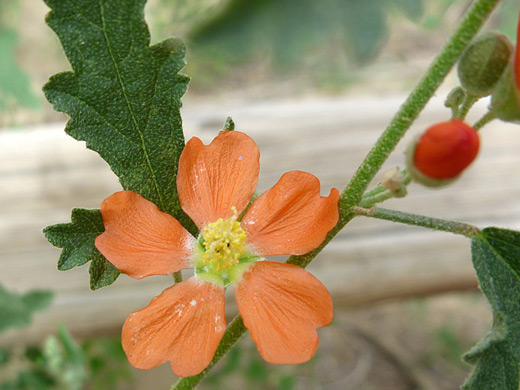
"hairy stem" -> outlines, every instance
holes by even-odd
[[[464,120],[466,117],[469,111],[473,106],[480,98],[477,96],[468,93],[455,118],[456,119]]]
[[[473,126],[474,129],[479,130],[487,124],[493,120],[497,118],[496,115],[496,113],[494,111],[490,110],[481,118],[476,122]]]
[[[462,53],[467,45],[473,38],[496,5],[500,0],[477,0],[468,11],[457,29],[434,60],[426,73],[401,107],[365,159],[343,193],[340,207],[349,209],[357,205],[370,182],[376,174],[405,133],[433,95]]]
[[[401,107],[360,166],[354,176],[343,190],[339,203],[339,220],[336,226],[330,231],[325,240],[318,248],[304,255],[298,256],[291,256],[286,262],[306,267],[342,228],[356,215],[355,210],[369,184],[405,133],[433,95],[469,43],[500,0],[476,0],[463,19],[457,29],[434,60],[423,77]],[[229,325],[210,365],[201,373],[196,376],[180,379],[170,390],[184,390],[193,389],[207,374],[213,365],[217,363],[229,350],[245,331],[241,317],[237,316]]]
[[[370,191],[365,193],[360,201],[359,206],[367,208],[371,207],[386,200],[397,197],[403,197],[406,193],[406,188],[408,184],[412,181],[409,171],[405,170],[402,172],[401,193],[396,195],[396,192],[388,189],[383,185],[379,185]]]
[[[472,238],[480,233],[480,229],[473,225],[465,223],[435,218],[409,213],[381,208],[376,207],[372,209],[367,209],[359,207],[355,208],[356,215],[358,215],[396,222],[410,225],[423,227],[436,230],[448,232]]]

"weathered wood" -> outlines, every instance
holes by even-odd
[[[97,208],[103,199],[120,188],[117,179],[98,155],[63,133],[64,123],[0,131],[0,281],[7,287],[21,292],[36,288],[50,288],[58,294],[51,309],[37,316],[34,324],[22,337],[33,338],[55,330],[58,323],[66,323],[75,334],[94,334],[118,328],[131,311],[142,308],[172,280],[166,277],[153,277],[138,281],[122,276],[112,286],[93,292],[89,291],[87,266],[65,272],[56,271],[56,264],[60,251],[46,242],[40,230],[47,225],[69,221],[71,207]],[[259,145],[261,152],[260,192],[270,187],[288,170],[305,170],[317,175],[322,183],[324,196],[334,186],[341,188],[347,181],[402,101],[401,97],[374,99],[339,97],[334,99],[311,99],[294,103],[279,101],[263,103],[225,103],[214,105],[188,102],[183,112],[187,138],[196,135],[208,143],[221,127],[227,115],[231,115],[237,124],[237,129],[249,133]],[[358,217],[323,252],[310,268],[330,290],[337,305],[358,305],[383,299],[476,287],[476,280],[471,266],[468,239],[451,235]],[[493,225],[520,229],[520,131],[512,125],[496,122],[482,130],[482,148],[479,158],[457,183],[442,190],[431,190],[412,183],[407,199],[387,201],[385,207],[440,217],[450,217],[482,226]],[[435,99],[385,166],[403,165],[403,151],[407,142],[429,124],[450,117],[440,99]],[[9,332],[1,338],[6,342],[16,342],[18,332]],[[235,311],[234,304],[229,304],[229,312]]]

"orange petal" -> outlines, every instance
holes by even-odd
[[[254,141],[246,134],[234,131],[223,131],[208,146],[204,145],[201,140],[195,137],[189,140],[180,157],[177,180],[177,186],[181,205],[183,209],[193,220],[200,229],[220,218],[226,219],[233,215],[232,206],[236,207],[239,214],[244,210],[253,194],[258,180],[259,168],[259,150]]]
[[[198,374],[210,363],[226,328],[225,313],[224,288],[211,283],[202,282],[193,277],[164,290],[162,294],[154,298],[147,307],[130,315],[123,326],[122,335],[122,345],[130,363],[137,368],[148,369],[155,367],[167,361],[171,362],[172,369],[177,376],[185,377]]]
[[[256,199],[243,218],[241,226],[246,232],[248,242],[256,254],[260,256],[281,255],[291,254],[296,255],[304,254],[318,247],[324,240],[327,234],[336,224],[338,220],[338,207],[339,193],[337,189],[332,189],[328,197],[320,197],[320,181],[311,174],[299,171],[285,173],[274,186]]]
[[[245,325],[248,329],[261,355],[266,361],[276,364],[298,364],[307,361],[313,356],[318,344],[318,337],[316,329],[330,324],[333,316],[333,309],[330,294],[320,281],[312,275],[298,266],[281,263],[265,261],[255,263],[243,274],[242,279],[235,288],[236,300]]]
[[[114,194],[103,201],[101,208],[105,228],[105,232],[96,238],[95,243],[96,247],[107,259],[122,272],[134,278],[140,279],[152,275],[171,274],[189,266],[191,262],[192,248],[195,238],[188,233],[177,220],[168,214],[159,211],[156,205],[137,194],[131,191],[122,191]]]

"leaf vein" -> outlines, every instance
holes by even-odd
[[[161,209],[165,209],[163,198],[160,190],[158,184],[156,175],[152,165],[150,159],[145,143],[143,133],[139,126],[128,97],[127,92],[120,73],[118,65],[112,50],[106,29],[105,17],[104,12],[104,6],[101,0],[99,2],[101,13],[101,17],[103,25],[103,31],[108,50],[114,66],[118,81],[123,92],[124,97],[135,127],[140,137],[141,141],[141,148],[143,151],[145,158],[147,164],[154,182],[155,189],[161,204]],[[155,89],[154,92],[155,95]]]
[[[103,119],[104,123],[110,126],[113,130],[127,141],[140,149],[141,145],[130,138],[123,133],[113,124],[104,116],[91,105],[86,101],[77,96],[67,93],[63,91],[59,91],[60,94],[65,95],[82,103],[98,116],[99,118]],[[83,128],[95,127],[95,124],[90,126],[83,126]]]
[[[87,23],[93,26],[98,29],[98,30],[103,31],[103,28],[90,20],[86,15],[82,13],[80,8],[76,7],[76,5],[70,0],[65,1],[71,6],[71,8],[75,10],[78,15],[79,16],[83,18]]]

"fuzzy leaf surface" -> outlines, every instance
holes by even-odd
[[[157,205],[162,211],[170,213],[186,225],[190,222],[180,208],[176,188],[176,178],[178,158],[184,146],[184,139],[180,114],[181,98],[186,90],[190,78],[178,73],[185,66],[185,47],[179,40],[169,39],[150,47],[150,34],[144,19],[144,6],[147,0],[44,0],[51,10],[47,17],[47,24],[56,32],[73,70],[54,75],[44,87],[46,97],[56,110],[71,116],[65,131],[75,139],[86,141],[87,147],[99,153],[119,178],[123,188],[140,194]]]
[[[481,289],[491,305],[493,312],[493,326],[487,335],[479,341],[476,346],[465,355],[464,360],[475,366],[474,370],[463,386],[463,390],[519,390],[520,340],[520,232],[495,228],[487,228],[472,239],[472,259],[480,284]]]
[[[94,290],[111,284],[116,280],[120,273],[114,266],[105,259],[95,246],[95,238],[99,235],[104,232],[104,226],[101,211],[97,209],[93,210],[87,209],[72,209],[71,222],[49,226],[44,229],[44,234],[47,240],[55,246],[63,249],[58,262],[58,269],[64,271],[83,265],[91,261],[89,270],[90,276],[90,288]]]

